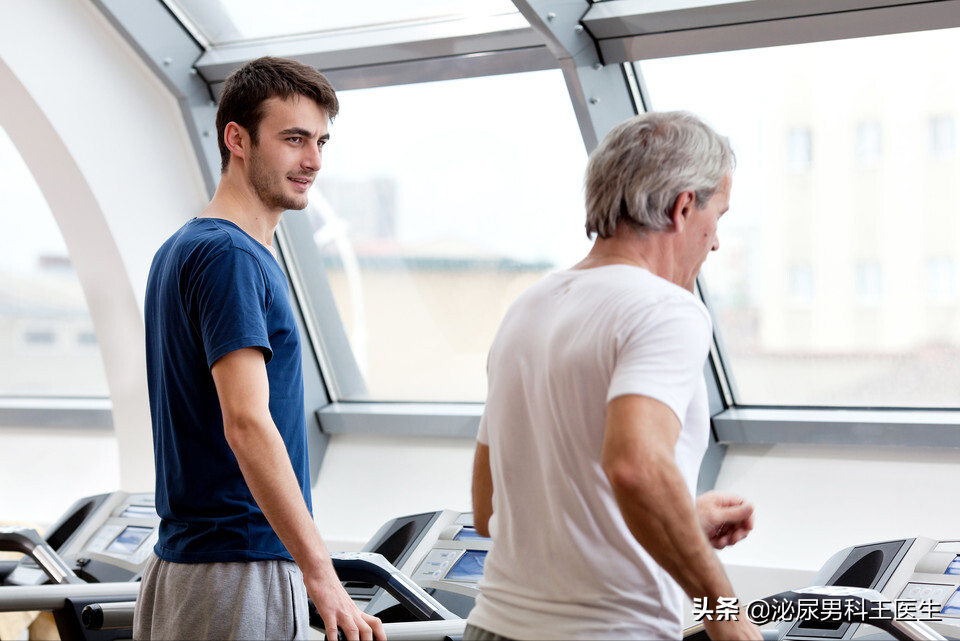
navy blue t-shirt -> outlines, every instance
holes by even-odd
[[[162,521],[156,552],[161,559],[181,563],[243,561],[291,558],[252,497],[225,437],[220,405],[211,372],[212,365],[225,354],[244,347],[258,347],[264,354],[269,382],[269,409],[289,454],[307,506],[311,510],[299,331],[290,305],[286,277],[270,251],[229,221],[209,218],[190,220],[156,252],[148,278],[145,305],[147,367],[156,464],[156,507]]]

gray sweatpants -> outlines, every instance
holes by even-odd
[[[309,617],[306,591],[300,570],[293,562],[281,560],[227,563],[173,563],[161,560],[154,556],[148,563],[144,572],[135,612],[133,639],[141,640],[266,639],[308,639]]]

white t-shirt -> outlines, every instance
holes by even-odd
[[[512,639],[628,639],[681,638],[683,594],[674,580],[654,562],[629,532],[601,464],[606,405],[613,398],[628,394],[646,395],[667,404],[679,418],[683,427],[674,454],[692,497],[709,432],[709,418],[703,369],[713,329],[705,307],[689,292],[640,268],[622,264],[550,274],[525,292],[508,310],[491,348],[488,360],[488,395],[477,441],[490,447],[493,486],[492,549],[487,558],[476,606],[469,616],[469,623]]]

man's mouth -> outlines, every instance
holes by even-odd
[[[314,178],[302,177],[288,177],[288,179],[296,184],[306,187],[310,186]]]

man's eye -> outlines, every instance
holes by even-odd
[[[301,141],[301,137],[288,137],[287,140],[294,143],[298,143]]]

